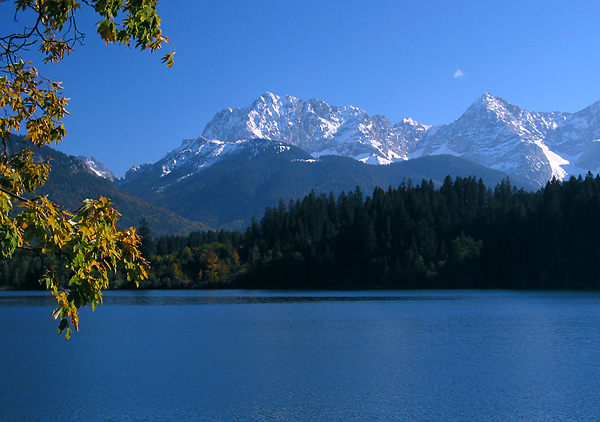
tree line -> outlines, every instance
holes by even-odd
[[[517,188],[506,179],[492,189],[476,178],[447,177],[438,189],[430,180],[413,185],[409,179],[397,187],[377,188],[368,197],[358,188],[338,196],[312,193],[303,198],[267,208],[261,221],[254,219],[246,232],[198,232],[185,236],[166,236],[153,238],[146,221],[137,229],[142,238],[141,252],[152,264],[148,279],[142,282],[141,288],[363,289],[499,288],[520,289],[595,289],[600,287],[600,269],[597,263],[600,256],[600,177],[589,174],[564,181],[552,180],[536,193]],[[12,259],[0,261],[0,286],[14,288],[32,288],[36,286],[37,266],[41,266],[40,258],[28,251],[22,251]],[[112,288],[133,288],[120,274],[113,274]]]

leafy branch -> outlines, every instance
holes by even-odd
[[[136,283],[146,278],[149,265],[139,251],[140,239],[133,228],[120,231],[116,226],[119,215],[108,198],[88,199],[73,213],[65,211],[46,197],[26,198],[46,183],[50,169],[49,162],[39,163],[34,160],[34,149],[62,141],[66,133],[62,120],[68,113],[66,109],[68,99],[63,96],[61,84],[41,76],[32,63],[23,58],[24,53],[36,46],[43,55],[45,63],[58,63],[74,51],[75,46],[82,43],[85,35],[77,27],[76,15],[84,4],[100,16],[96,31],[106,44],[117,43],[155,52],[170,41],[162,34],[156,0],[15,0],[15,22],[22,16],[33,21],[31,25],[25,25],[21,31],[0,37],[0,138],[3,147],[0,153],[0,257],[11,257],[17,249],[32,249],[42,255],[51,254],[60,255],[69,275],[67,287],[63,287],[56,271],[48,268],[40,281],[56,298],[58,306],[52,315],[59,320],[59,333],[65,332],[66,340],[79,326],[79,309],[89,304],[94,308],[102,301],[102,290],[108,287],[109,275],[117,271],[124,271],[128,281]],[[25,139],[17,145],[13,142],[13,133],[26,132]],[[174,50],[161,58],[170,68],[173,64]],[[0,0],[0,7],[4,7],[5,0]]]

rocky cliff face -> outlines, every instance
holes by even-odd
[[[348,156],[370,164],[385,164],[406,159],[406,152],[426,134],[428,127],[408,118],[395,125],[386,117],[381,115],[371,116],[364,111],[352,106],[336,107],[317,99],[304,100],[290,96],[280,97],[267,92],[247,107],[234,109],[229,108],[220,112],[206,126],[202,134],[205,138],[231,142],[243,139],[262,138],[294,145],[317,157],[324,155],[337,155]]]
[[[520,108],[502,99],[486,93],[471,105],[461,117],[452,123],[431,129],[421,143],[410,153],[410,157],[438,154],[452,154],[491,168],[501,170],[509,174],[521,177],[541,185],[554,176],[561,179],[567,175],[566,171],[560,167],[562,160],[550,151],[545,142],[547,137],[566,121],[568,114],[556,112],[531,112]]]
[[[77,158],[85,164],[88,169],[98,176],[109,180],[114,181],[118,179],[118,177],[102,163],[93,157],[85,156],[78,156]]]
[[[247,107],[222,109],[206,126],[201,137],[184,141],[180,147],[168,153],[156,163],[132,169],[125,178],[135,178],[147,172],[166,175],[175,169],[183,166],[193,171],[200,171],[228,156],[253,146],[248,140],[258,139],[295,146],[317,158],[326,155],[336,155],[350,157],[368,164],[381,165],[429,155],[451,154],[534,183],[540,186],[553,177],[561,179],[571,175],[600,171],[600,101],[575,114],[556,112],[532,112],[486,93],[472,104],[459,119],[449,124],[436,127],[422,124],[412,119],[405,119],[395,124],[383,115],[371,115],[353,106],[336,107],[317,99],[304,100],[290,96],[281,97],[267,92]]]

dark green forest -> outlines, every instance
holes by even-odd
[[[476,178],[447,177],[438,189],[430,180],[413,185],[410,179],[397,187],[377,188],[368,196],[359,189],[338,195],[314,194],[267,209],[261,221],[255,219],[245,232],[196,232],[186,236],[153,237],[147,221],[141,221],[139,232],[143,238],[143,252],[153,265],[149,279],[140,287],[154,289],[205,288],[298,289],[453,289],[459,288],[554,289],[597,289],[600,285],[600,176],[586,175],[564,181],[553,180],[536,192],[517,189],[507,178],[492,189]],[[50,257],[43,263],[34,251],[21,251],[13,259],[0,261],[0,287],[16,289],[36,289],[44,267],[56,265]],[[112,288],[132,288],[116,273],[112,283]]]

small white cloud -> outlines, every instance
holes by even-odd
[[[459,78],[465,76],[465,75],[462,71],[461,69],[457,69],[454,74],[453,77],[455,78]]]

